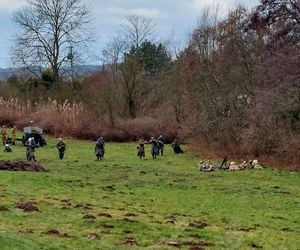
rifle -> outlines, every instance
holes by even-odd
[[[225,168],[227,161],[228,161],[227,156],[225,156],[223,161],[220,167],[220,170],[225,169],[227,168]],[[224,166],[224,167],[223,168],[223,166]]]

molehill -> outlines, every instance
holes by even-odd
[[[38,172],[47,172],[47,170],[42,166],[38,164],[33,162],[15,161],[0,161],[0,170],[13,171],[19,171]]]

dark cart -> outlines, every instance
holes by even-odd
[[[30,126],[31,127],[26,127],[23,129],[24,133],[24,134],[22,138],[23,145],[25,145],[26,141],[30,138],[33,137],[35,141],[35,142],[38,146],[42,147],[47,144],[43,134],[43,130],[42,129],[38,127],[34,127]]]

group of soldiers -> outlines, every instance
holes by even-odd
[[[164,146],[166,142],[165,136],[161,135],[156,139],[153,137],[151,137],[150,141],[146,141],[142,139],[139,140],[137,147],[137,155],[140,159],[145,158],[145,145],[147,144],[151,144],[151,154],[153,159],[157,158],[157,156],[163,156],[164,152]],[[175,141],[171,144],[171,146],[173,149],[175,154],[179,154],[184,152],[183,151],[180,146],[177,140],[173,140]]]
[[[1,128],[1,137],[3,145],[5,146],[9,143],[12,143],[10,144],[15,145],[16,137],[16,133],[17,129],[14,125],[10,132],[10,137],[8,136],[7,129],[4,124]]]
[[[34,137],[30,137],[25,143],[26,149],[26,157],[28,161],[32,161],[30,160],[36,161],[35,155],[35,151],[37,147],[38,149],[38,144],[35,140]],[[59,159],[63,160],[65,152],[66,148],[66,144],[63,140],[62,138],[59,138],[57,143],[56,146],[57,150],[58,148]]]
[[[246,162],[246,161],[238,165],[232,162],[228,165],[226,156],[224,160],[220,166],[215,166],[209,162],[207,163],[201,162],[197,165],[200,171],[207,172],[222,170],[236,171],[254,168],[255,169],[261,169],[261,167],[257,160],[250,161]],[[145,151],[145,145],[147,144],[151,145],[151,154],[153,159],[156,159],[158,155],[163,157],[166,140],[164,136],[160,135],[156,140],[153,136],[148,142],[142,138],[139,141],[137,147],[137,156],[141,159],[146,158]],[[15,145],[17,128],[14,125],[11,129],[9,138],[7,131],[7,128],[3,125],[1,128],[1,137],[5,152],[13,152],[10,144]],[[39,146],[39,141],[33,137],[31,137],[23,144],[26,148],[26,157],[28,161],[36,161],[35,155],[35,151]],[[100,137],[96,142],[94,150],[95,155],[98,161],[104,159],[105,149],[105,142],[103,137]],[[66,144],[62,138],[59,138],[56,145],[58,152],[59,159],[63,159],[65,154],[66,148]],[[180,154],[184,152],[180,146],[179,142],[175,139],[171,145],[175,154]]]
[[[151,137],[150,141],[147,141],[140,139],[137,148],[138,152],[137,154],[140,159],[145,158],[145,144],[151,144],[151,153],[154,160],[159,155],[163,156],[164,152],[165,138],[161,135],[156,139],[153,137]],[[26,148],[26,156],[27,160],[32,161],[30,160],[36,161],[35,156],[35,151],[38,146],[37,141],[32,137],[27,140],[25,144]],[[104,158],[105,150],[105,141],[103,137],[100,137],[96,142],[94,150],[97,160],[101,160]],[[64,158],[66,148],[66,144],[61,137],[60,139],[59,137],[56,147],[58,150],[60,160]],[[171,145],[173,149],[175,154],[184,153],[180,146],[176,139]]]
[[[33,137],[32,137],[28,139],[28,140],[25,144],[26,148],[27,148],[26,152],[26,156],[29,161],[34,160],[35,162],[35,156],[34,154],[35,150],[38,146]],[[95,153],[97,160],[102,160],[104,156],[105,150],[105,142],[102,136],[96,142],[95,149]],[[58,148],[59,159],[61,159],[62,160],[64,158],[66,147],[67,149],[66,144],[62,138],[59,138],[57,143],[56,146],[57,150]]]
[[[26,157],[28,161],[36,161],[35,154],[36,149],[39,147],[39,143],[36,141],[34,137],[30,137],[25,143],[24,145],[26,148]],[[95,153],[97,160],[102,160],[104,156],[105,150],[105,142],[102,136],[96,142],[95,149]],[[57,144],[56,142],[56,147],[58,151],[58,155],[61,160],[63,159],[65,154],[66,148],[66,144],[62,138],[59,138]],[[4,147],[5,145],[4,151],[7,152],[12,152],[12,150],[6,139],[5,138]]]
[[[166,141],[165,137],[161,134],[156,140],[153,136],[149,141],[145,141],[144,139],[140,139],[137,146],[137,156],[141,159],[145,158],[145,145],[150,143],[151,147],[151,154],[153,159],[157,158],[157,156],[164,156],[164,149]],[[29,138],[23,141],[24,145],[26,148],[26,156],[27,160],[32,161],[36,161],[35,154],[36,149],[38,148],[41,142],[36,138],[32,134]],[[11,148],[10,144],[15,145],[17,129],[15,125],[11,130],[10,137],[8,137],[7,128],[3,125],[1,129],[2,140],[4,147],[4,152],[12,152],[12,148]],[[96,142],[94,150],[95,155],[98,161],[104,159],[105,149],[105,142],[103,137],[100,137]],[[59,159],[63,159],[65,154],[66,148],[66,144],[62,138],[59,138],[56,144],[56,149],[57,147]],[[175,154],[179,154],[183,152],[177,140],[174,140],[171,146],[173,149]]]

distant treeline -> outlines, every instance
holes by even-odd
[[[183,141],[191,143],[199,153],[217,156],[240,157],[258,157],[279,165],[283,165],[299,169],[300,159],[300,18],[299,1],[263,0],[254,10],[250,11],[241,6],[230,12],[226,18],[219,19],[217,9],[205,9],[199,19],[197,26],[190,35],[188,44],[179,51],[173,46],[153,42],[149,36],[144,40],[133,43],[129,36],[123,38],[119,35],[112,39],[103,52],[106,66],[88,78],[75,75],[68,79],[53,82],[50,71],[45,70],[41,77],[22,79],[13,76],[1,85],[0,116],[0,124],[17,124],[20,128],[30,120],[34,120],[52,134],[94,139],[102,135],[108,140],[121,141],[136,140],[141,137],[145,138],[162,134],[171,139],[178,137]],[[128,20],[130,26],[142,20],[137,17]],[[152,27],[148,26],[150,35]]]

